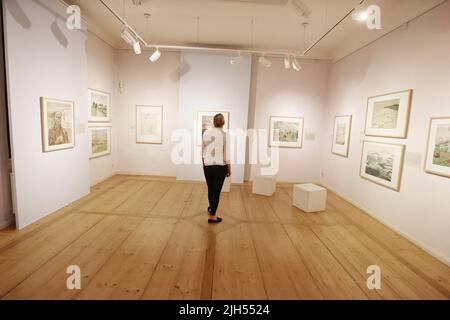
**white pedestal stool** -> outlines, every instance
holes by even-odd
[[[271,196],[275,193],[276,189],[276,176],[268,175],[256,175],[253,179],[252,189],[252,193],[267,196]]]
[[[314,212],[318,212],[326,210],[327,190],[319,186],[312,184],[300,184],[294,186],[293,199],[293,205],[298,208],[307,213]]]

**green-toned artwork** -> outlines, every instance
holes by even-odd
[[[381,95],[368,98],[368,102],[366,116],[366,121],[365,134],[369,136],[373,136],[397,138],[405,138],[407,137],[413,90],[406,90],[404,91]]]
[[[442,117],[440,118],[432,118],[430,121],[430,125],[426,159],[425,164],[425,168],[426,172],[446,177],[450,177],[450,117]]]
[[[361,169],[360,173],[361,177],[375,183],[397,191],[400,190],[401,179],[404,157],[405,145],[382,143],[370,141],[364,141],[363,145],[362,156]]]
[[[107,126],[95,126],[89,128],[90,132],[91,146],[91,159],[108,155],[111,154],[110,149],[111,127]]]
[[[441,125],[438,125],[436,129],[436,136],[434,145],[433,160],[433,164],[446,167],[450,167],[450,124],[445,124]]]
[[[110,111],[111,107],[110,106],[110,94],[101,91],[95,90],[90,89],[89,92],[90,96],[89,115],[89,122],[109,122],[111,118]]]
[[[270,119],[270,146],[273,147],[300,148],[302,148],[303,136],[304,119],[300,117],[281,117],[271,116]]]

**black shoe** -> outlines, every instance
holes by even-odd
[[[208,219],[208,223],[212,224],[214,223],[218,223],[222,222],[223,219],[218,217],[217,216],[217,220],[213,219]]]

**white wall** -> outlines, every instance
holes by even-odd
[[[423,169],[429,122],[429,118],[435,116],[450,116],[450,3],[447,3],[411,23],[407,29],[400,29],[341,61],[333,65],[331,70],[328,109],[323,123],[326,130],[327,143],[323,145],[321,168],[325,175],[322,182],[337,192],[445,261],[450,262],[450,179],[440,177],[425,173]],[[408,139],[377,139],[383,141],[403,143],[407,146],[401,191],[398,193],[359,178],[360,162],[367,97],[407,89],[414,89],[410,126]],[[331,140],[334,116],[341,114],[354,114],[349,160],[331,154]]]
[[[65,26],[65,8],[59,0],[38,1],[20,0],[4,0],[7,77],[10,117],[12,143],[13,169],[15,173],[15,187],[13,191],[16,197],[17,226],[21,228],[88,194],[89,190],[89,148],[87,134],[87,69],[85,44],[86,36],[83,30],[70,31]],[[40,105],[40,96],[75,101],[76,135],[76,148],[48,153],[42,153]]]
[[[245,56],[242,63],[237,65],[230,65],[231,55],[182,52],[180,61],[181,71],[179,108],[179,127],[191,131],[193,149],[192,154],[201,155],[201,147],[197,146],[196,140],[195,127],[198,111],[220,111],[229,112],[230,116],[229,125],[230,129],[247,129],[251,70],[251,60],[250,56]],[[183,164],[177,166],[177,180],[205,180],[200,160],[200,164]],[[244,165],[233,165],[232,183],[242,183],[244,179]],[[245,147],[235,151],[245,154]]]
[[[0,229],[4,228],[10,225],[12,222],[13,217],[10,179],[9,160],[8,143],[7,120],[7,111],[5,85],[4,77],[0,75]],[[4,50],[2,41],[0,41],[0,74],[3,75],[5,71],[4,58],[3,54]],[[0,34],[3,32],[3,26],[0,22]],[[0,21],[4,20],[0,17]]]
[[[89,88],[106,92],[111,93],[111,112],[112,120],[110,124],[112,126],[111,137],[111,154],[106,156],[93,159],[90,160],[90,173],[91,185],[94,185],[110,177],[115,174],[115,166],[118,150],[118,133],[114,124],[120,119],[117,113],[118,111],[113,90],[114,88],[114,73],[115,69],[114,62],[114,54],[115,50],[109,45],[91,33],[88,33],[86,45],[87,61],[88,83]]]
[[[327,80],[329,63],[325,61],[300,60],[303,69],[299,72],[284,69],[284,60],[280,58],[270,58],[273,63],[271,69],[260,65],[255,58],[253,70],[252,97],[250,116],[253,120],[253,128],[269,130],[269,122],[270,116],[295,117],[304,117],[304,137],[302,149],[280,148],[280,162],[277,180],[281,182],[317,182],[319,178],[319,163],[323,117],[326,100]],[[260,164],[251,165],[250,179],[253,175],[260,173]],[[307,138],[307,134],[314,134],[316,139],[312,140]],[[267,140],[265,145],[267,149]]]
[[[119,93],[116,85],[115,92],[115,117],[116,121],[113,129],[118,138],[118,146],[116,150],[118,154],[117,173],[162,176],[175,176],[176,172],[175,165],[169,160],[172,148],[171,133],[177,128],[179,84],[178,74],[179,60],[180,54],[173,52],[164,52],[160,59],[157,63],[152,63],[148,60],[149,52],[144,52],[138,56],[131,51],[123,50],[117,50],[115,54],[115,62],[116,68],[115,83],[123,82],[124,87],[123,93]],[[163,144],[136,144],[136,105],[142,105],[163,106]]]

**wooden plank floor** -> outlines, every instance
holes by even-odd
[[[450,268],[333,193],[328,193],[327,211],[320,213],[306,214],[292,206],[292,187],[285,185],[278,187],[274,197],[253,196],[250,185],[232,186],[230,194],[223,194],[220,209],[225,222],[217,225],[207,225],[207,192],[205,184],[176,181],[172,178],[125,176],[118,175],[92,188],[91,194],[20,231],[11,229],[0,231],[0,298],[5,299],[363,299],[450,299]],[[367,278],[366,270],[369,265],[380,265],[382,273],[382,289],[369,291],[366,284]],[[67,290],[66,285],[68,265],[78,265],[81,269],[81,290]]]

